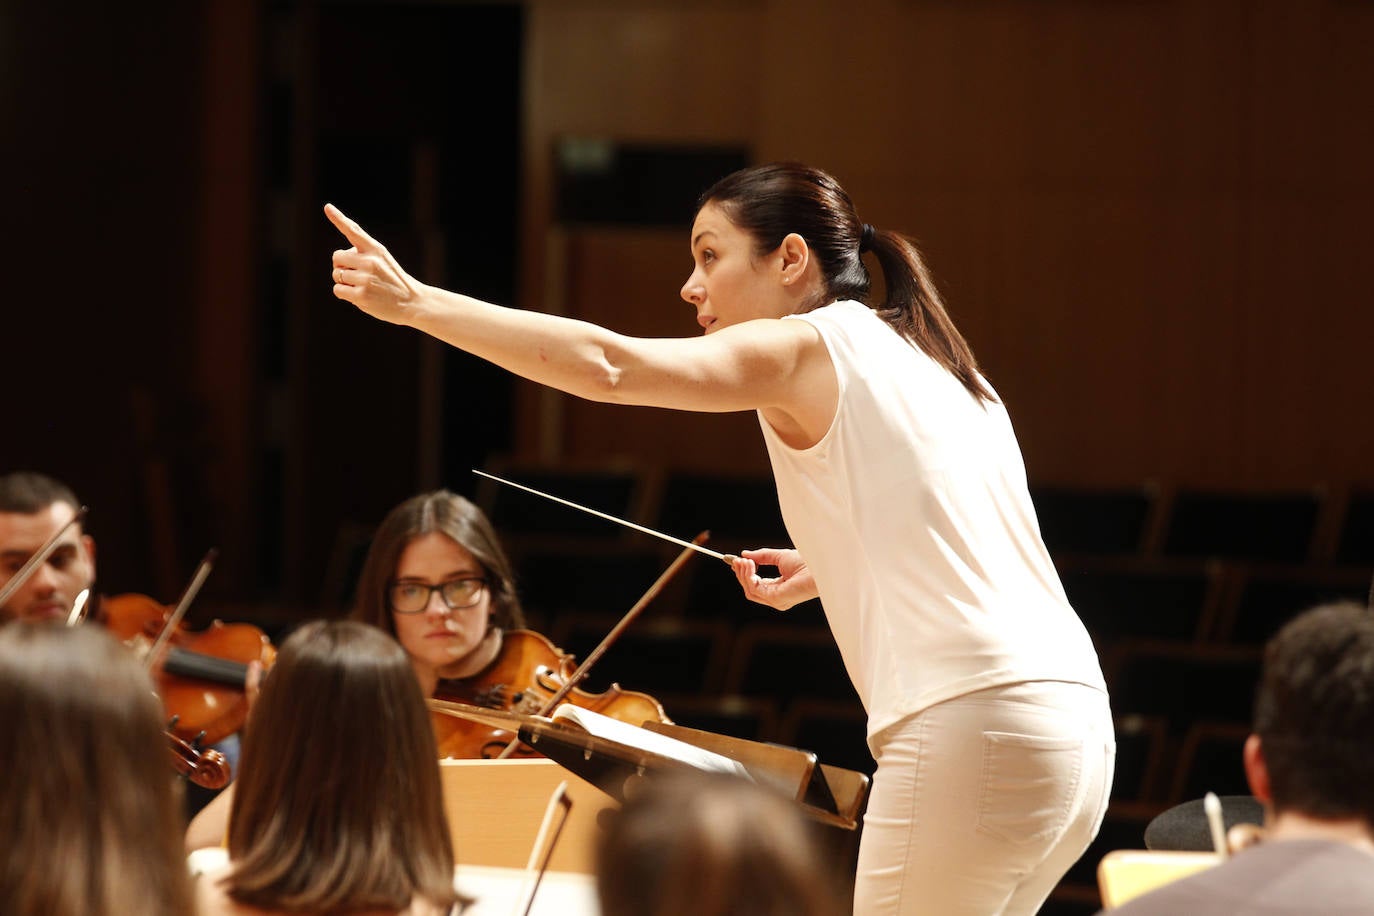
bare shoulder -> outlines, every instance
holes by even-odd
[[[839,401],[839,383],[829,351],[819,330],[809,322],[797,320],[773,320],[748,323],[739,327],[760,326],[752,331],[760,335],[762,345],[771,348],[768,376],[772,380],[771,397],[759,408],[770,425],[788,445],[794,448],[807,448],[819,442],[832,425]]]
[[[721,330],[702,339],[703,344],[720,348],[726,355],[743,360],[763,362],[770,365],[774,374],[780,374],[795,381],[795,374],[814,362],[829,366],[829,355],[821,334],[813,325],[806,321],[763,318],[744,322]]]

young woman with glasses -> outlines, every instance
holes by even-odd
[[[503,633],[525,626],[523,614],[515,589],[511,565],[488,519],[475,504],[445,489],[412,497],[392,510],[380,524],[364,562],[357,588],[352,618],[378,627],[393,635],[409,655],[425,696],[435,696],[441,680],[470,678],[491,664],[500,653]]]
[[[486,516],[470,501],[442,489],[407,500],[386,516],[376,533],[360,574],[352,617],[390,632],[409,654],[425,696],[529,714],[541,713],[561,680],[535,676],[544,669],[566,678],[576,667],[575,661],[542,635],[526,629],[513,581],[512,568]],[[515,735],[437,713],[434,721],[441,757],[492,757],[505,751]],[[645,694],[615,686],[598,695],[574,690],[566,701],[636,725],[648,720],[669,721],[659,701]],[[530,749],[518,744],[509,752],[522,756],[538,756]]]

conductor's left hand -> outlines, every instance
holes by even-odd
[[[352,245],[350,249],[336,250],[332,258],[333,293],[336,297],[352,303],[369,315],[391,323],[408,324],[423,285],[408,275],[384,246],[372,238],[355,222],[331,204],[325,204],[324,213]]]
[[[818,597],[818,592],[812,575],[800,553],[794,549],[762,548],[742,551],[739,556],[730,558],[732,567],[747,599],[780,610],[787,610],[801,602]],[[763,578],[758,575],[758,564],[771,565],[778,567],[780,576],[771,578]]]

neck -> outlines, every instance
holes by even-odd
[[[1374,834],[1369,823],[1359,818],[1321,819],[1290,810],[1268,818],[1268,840],[1302,839],[1321,839],[1346,843],[1374,854]]]
[[[412,657],[412,665],[415,671],[423,696],[429,699],[435,695],[439,678],[437,670],[430,666],[422,664]]]
[[[478,645],[466,655],[450,664],[437,669],[435,676],[447,679],[461,679],[471,677],[484,669],[494,661],[499,654],[502,644],[502,629],[492,626]]]

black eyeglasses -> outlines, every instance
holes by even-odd
[[[486,579],[474,577],[454,579],[435,585],[406,581],[392,583],[387,589],[392,611],[404,614],[425,612],[433,592],[438,592],[446,607],[455,610],[475,606],[481,601],[486,585]]]

